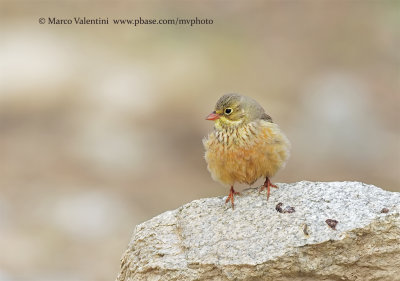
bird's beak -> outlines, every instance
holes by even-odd
[[[212,120],[212,121],[216,120],[220,118],[220,114],[219,116],[214,110],[213,112],[209,114],[206,118],[206,120]]]

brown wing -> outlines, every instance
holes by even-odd
[[[265,120],[269,122],[273,123],[272,119],[268,114],[264,113],[263,113],[261,117],[261,119]]]

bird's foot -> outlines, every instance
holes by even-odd
[[[278,188],[279,187],[271,183],[268,177],[267,177],[263,185],[263,187],[262,185],[259,191],[259,195],[264,189],[267,189],[267,200],[269,200],[270,192],[270,187]]]
[[[240,195],[240,192],[236,192],[233,187],[232,185],[230,191],[230,192],[225,202],[225,203],[229,203],[227,202],[231,201],[232,209],[234,209],[234,195]]]

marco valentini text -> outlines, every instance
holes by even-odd
[[[90,18],[82,17],[84,18],[79,17],[75,17],[72,19],[62,19],[54,17],[49,17],[47,23],[50,24],[109,24],[108,18]]]

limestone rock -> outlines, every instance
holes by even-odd
[[[259,195],[257,189],[248,189],[235,198],[235,209],[224,203],[226,197],[210,198],[196,200],[177,209],[163,213],[137,226],[128,248],[123,257],[118,281],[149,280],[345,280],[400,280],[400,193],[388,192],[374,186],[356,182],[302,182],[290,184],[278,183],[279,189],[273,189],[268,202],[264,191]]]

